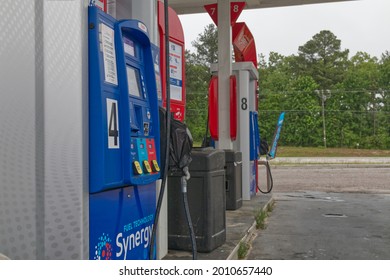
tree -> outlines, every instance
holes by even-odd
[[[287,56],[274,52],[270,52],[268,61],[260,53],[258,66],[259,78],[259,119],[260,137],[269,141],[272,139],[276,122],[281,111],[286,111],[285,123],[282,136],[280,140],[280,145],[305,146],[323,146],[323,122],[326,126],[327,147],[390,148],[390,51],[385,51],[379,60],[364,52],[358,52],[349,59],[349,50],[341,50],[341,41],[331,31],[322,30],[299,48],[298,54]],[[215,25],[209,25],[193,44],[197,52],[186,51],[187,101],[187,122],[196,142],[200,142],[205,134],[207,119],[207,88],[210,77],[209,64],[217,62],[217,37]],[[323,107],[325,112],[322,118]]]
[[[195,49],[195,53],[191,53],[188,49],[185,54],[186,60],[186,82],[187,102],[186,106],[187,112],[186,123],[191,131],[193,137],[196,142],[200,142],[204,136],[206,131],[208,101],[207,97],[208,91],[208,86],[210,79],[210,64],[217,62],[218,55],[217,30],[214,24],[209,24],[204,29],[203,33],[199,34],[196,40],[191,43]]]
[[[197,93],[203,92],[203,93],[207,92],[208,84],[210,77],[210,73],[209,68],[205,65],[198,63],[198,58],[197,60],[196,54],[191,53],[188,49],[185,53],[186,63],[186,91],[188,94]]]
[[[302,46],[299,47],[298,52],[297,66],[298,74],[302,75],[311,76],[322,89],[329,89],[343,80],[344,72],[347,67],[349,49],[341,50],[341,42],[331,31],[323,30],[312,37],[312,39],[307,42]]]
[[[218,60],[218,34],[216,26],[213,24],[208,24],[204,29],[203,33],[199,35],[196,40],[192,42],[193,47],[196,48],[197,58],[198,62],[209,67],[211,63],[216,63]]]

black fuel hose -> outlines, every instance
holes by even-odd
[[[151,239],[149,250],[149,258],[150,260],[154,259],[154,246],[156,237],[156,233],[164,195],[165,191],[168,172],[169,165],[170,151],[170,119],[171,121],[170,112],[170,73],[170,67],[169,60],[170,62],[169,45],[169,31],[168,8],[168,0],[164,0],[164,5],[165,31],[165,55],[166,65],[165,69],[166,75],[166,106],[167,110],[166,119],[166,140],[165,161],[164,170],[163,170],[161,186],[155,213],[154,222]]]
[[[196,239],[192,222],[191,218],[190,213],[187,194],[187,182],[190,178],[190,173],[189,175],[188,167],[183,167],[183,171],[185,175],[181,177],[181,188],[184,207],[186,217],[189,230],[190,237],[192,248],[192,250],[193,260],[197,260],[197,250]]]
[[[268,175],[270,179],[270,186],[267,191],[262,191],[259,186],[258,189],[261,193],[265,194],[269,194],[272,191],[273,187],[273,179],[271,171],[271,169],[268,159],[265,161],[266,165],[265,163],[267,173],[267,177]],[[268,180],[267,178],[267,182],[268,184]]]

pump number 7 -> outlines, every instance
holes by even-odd
[[[108,148],[111,149],[118,149],[120,148],[119,137],[119,128],[118,107],[118,101],[116,100],[107,98],[106,100],[107,112],[107,121],[108,143]]]

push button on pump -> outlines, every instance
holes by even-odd
[[[160,170],[160,168],[158,164],[157,160],[152,160],[152,165],[154,172],[159,172]]]
[[[152,170],[150,165],[148,161],[146,160],[144,160],[143,163],[145,169],[147,173],[152,173]]]
[[[138,161],[134,161],[133,164],[133,168],[134,172],[136,175],[140,175],[144,173],[143,172],[139,162]]]

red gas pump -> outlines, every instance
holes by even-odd
[[[213,76],[210,81],[209,86],[209,122],[209,127],[211,138],[216,141],[218,140],[218,76]],[[233,74],[230,78],[230,137],[232,141],[236,140],[237,132],[237,91],[236,78]],[[231,2],[230,5],[231,20],[231,24],[233,27],[236,23],[236,21],[240,15],[246,4],[245,2]],[[216,25],[218,25],[218,3],[203,6],[209,14]]]
[[[174,10],[169,7],[168,9],[169,31],[169,37],[170,69],[170,82],[171,106],[170,110],[173,114],[176,120],[183,121],[185,117],[185,106],[186,102],[185,83],[185,55],[184,34],[182,26],[178,16]],[[165,53],[166,47],[164,38],[165,34],[165,28],[164,5],[162,2],[158,1],[158,22],[160,41],[160,56],[161,58],[160,69],[162,85],[162,94],[163,106],[166,107],[166,87],[165,83],[166,79],[166,62]]]

